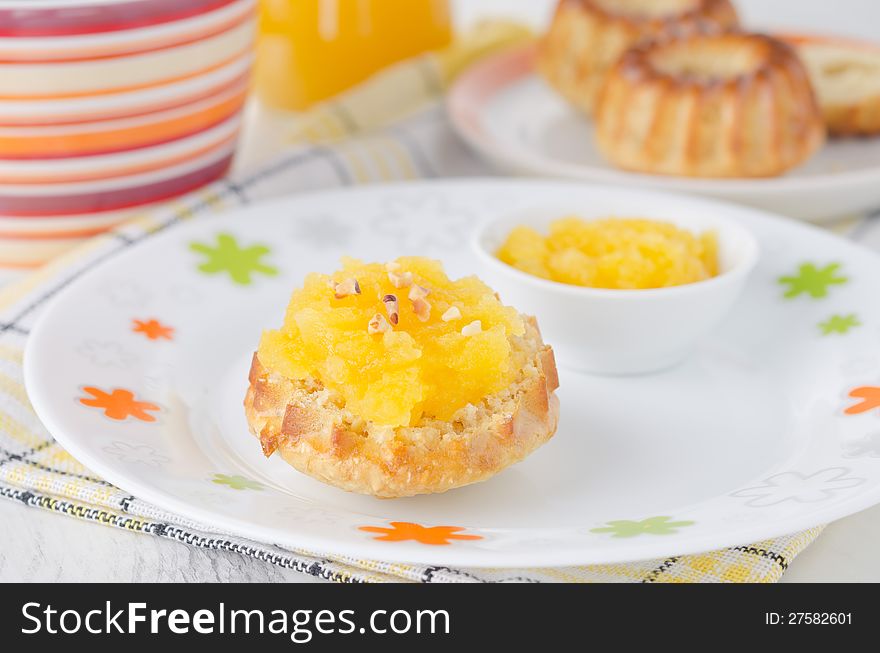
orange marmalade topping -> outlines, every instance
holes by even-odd
[[[343,258],[343,268],[330,276],[314,273],[307,276],[303,287],[294,291],[281,329],[264,332],[258,351],[260,362],[270,371],[291,379],[314,379],[341,396],[351,413],[374,423],[393,427],[417,425],[422,418],[448,420],[466,404],[475,404],[510,385],[523,361],[516,361],[510,338],[524,334],[523,322],[515,309],[502,305],[490,288],[474,276],[450,281],[438,261],[409,256],[384,265]]]
[[[551,222],[548,235],[544,236],[530,227],[520,226],[513,229],[497,253],[500,260],[529,274],[562,283],[588,287],[614,289],[643,289],[667,287],[697,282],[718,275],[717,240],[714,233],[694,234],[669,223],[644,219],[626,219],[610,218],[588,221],[573,216]]]

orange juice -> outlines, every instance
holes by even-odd
[[[256,88],[262,100],[273,107],[302,110],[365,79],[378,70],[392,63],[448,44],[451,38],[451,24],[448,0],[261,0],[260,36],[257,49]]]

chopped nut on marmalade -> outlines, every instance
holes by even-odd
[[[525,334],[522,319],[515,309],[503,305],[488,286],[473,276],[451,281],[438,261],[408,256],[385,265],[344,258],[342,269],[330,276],[314,273],[306,277],[303,287],[293,292],[282,328],[264,332],[258,351],[259,361],[269,371],[291,379],[313,379],[343,398],[347,409],[362,418],[383,426],[412,426],[425,417],[448,420],[460,409],[510,385],[524,361],[517,360],[510,339]],[[405,299],[401,295],[401,288],[407,288]]]

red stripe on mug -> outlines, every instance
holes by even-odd
[[[146,41],[140,44],[118,45],[102,48],[89,48],[77,50],[60,50],[56,53],[48,53],[44,51],[35,54],[18,52],[12,49],[0,53],[0,64],[39,64],[83,62],[112,59],[154,53],[199,42],[217,36],[233,29],[254,18],[255,9],[248,10],[210,29],[197,29],[170,39],[166,37]]]
[[[177,197],[223,176],[230,166],[233,156],[232,154],[203,168],[176,178],[142,186],[76,195],[44,196],[0,196],[0,214],[10,217],[39,217],[73,215],[88,213],[96,213],[124,209]]]
[[[69,36],[116,31],[146,27],[189,18],[227,6],[239,0],[135,0],[111,4],[79,4],[55,7],[0,9],[0,37],[12,37]]]

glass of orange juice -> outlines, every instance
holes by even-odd
[[[300,111],[365,79],[378,70],[392,63],[447,44],[452,36],[449,0],[261,0],[260,32],[255,76],[257,93],[267,105]]]

